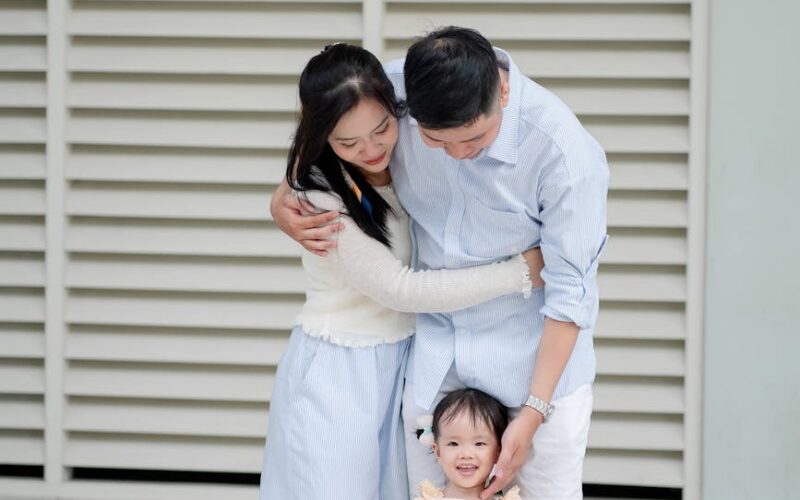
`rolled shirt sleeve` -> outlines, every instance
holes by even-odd
[[[607,240],[607,196],[609,175],[604,152],[587,133],[583,144],[559,155],[543,172],[538,195],[541,221],[541,247],[545,264],[541,275],[545,282],[545,304],[540,310],[541,314],[556,320],[575,323],[581,329],[592,328],[596,319],[598,299],[597,274],[600,255]]]

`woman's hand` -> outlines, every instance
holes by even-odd
[[[544,262],[542,253],[540,247],[533,247],[522,254],[529,268],[530,278],[534,288],[544,287],[545,283],[540,274],[544,267]]]
[[[326,256],[329,249],[336,247],[336,241],[328,239],[338,231],[344,228],[343,224],[333,223],[339,216],[339,212],[331,211],[317,214],[315,208],[306,202],[299,200],[293,195],[287,184],[283,182],[273,195],[270,205],[270,212],[278,228],[310,252],[320,256]]]

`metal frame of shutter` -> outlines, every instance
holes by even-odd
[[[562,97],[607,149],[612,171],[609,225],[612,236],[600,270],[601,316],[597,332],[599,369],[594,417],[585,469],[586,482],[682,488],[686,499],[699,498],[704,212],[707,1],[684,0],[508,0],[500,3],[471,0],[270,1],[14,0],[0,6],[0,342],[0,437],[0,449],[12,450],[21,462],[44,465],[44,480],[0,478],[0,493],[29,498],[251,498],[253,487],[70,480],[70,467],[107,467],[258,473],[271,380],[303,291],[297,250],[266,218],[267,198],[282,174],[283,157],[296,105],[296,76],[304,61],[331,40],[359,42],[385,60],[402,54],[409,38],[440,23],[474,26],[513,56],[522,69]]]

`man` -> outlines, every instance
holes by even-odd
[[[425,478],[443,484],[444,478],[431,452],[415,440],[416,418],[429,413],[447,391],[472,386],[493,395],[511,410],[512,421],[503,437],[495,478],[481,496],[485,498],[516,481],[527,500],[582,498],[581,480],[592,402],[591,384],[596,373],[592,337],[598,306],[596,277],[599,255],[605,242],[608,171],[603,150],[559,99],[523,75],[506,52],[495,48],[476,31],[454,26],[434,31],[411,46],[404,61],[393,61],[385,66],[400,98],[406,98],[409,114],[399,121],[399,139],[391,164],[394,187],[411,218],[415,267],[424,269],[459,268],[500,260],[540,244],[545,263],[542,275],[547,285],[525,300],[521,295],[507,296],[451,314],[421,314],[407,371],[403,415],[406,428],[409,480],[412,487]],[[312,228],[327,219],[321,217],[296,218],[298,207],[279,191],[271,206],[278,225],[310,250],[322,253],[330,242],[319,241],[334,229]]]

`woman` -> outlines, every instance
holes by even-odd
[[[538,276],[537,256],[534,250],[505,262],[463,270],[413,272],[407,267],[411,252],[408,218],[392,189],[388,167],[397,138],[397,118],[403,111],[378,60],[363,48],[337,43],[311,59],[300,77],[301,114],[287,162],[287,180],[298,196],[321,210],[338,211],[344,229],[337,234],[337,247],[326,258],[306,251],[302,260],[309,282],[307,299],[279,366],[270,406],[270,419],[261,484],[261,500],[344,498],[364,500],[408,499],[400,408],[405,360],[415,320],[411,312],[441,312],[462,309],[505,294],[531,290],[530,274]]]

